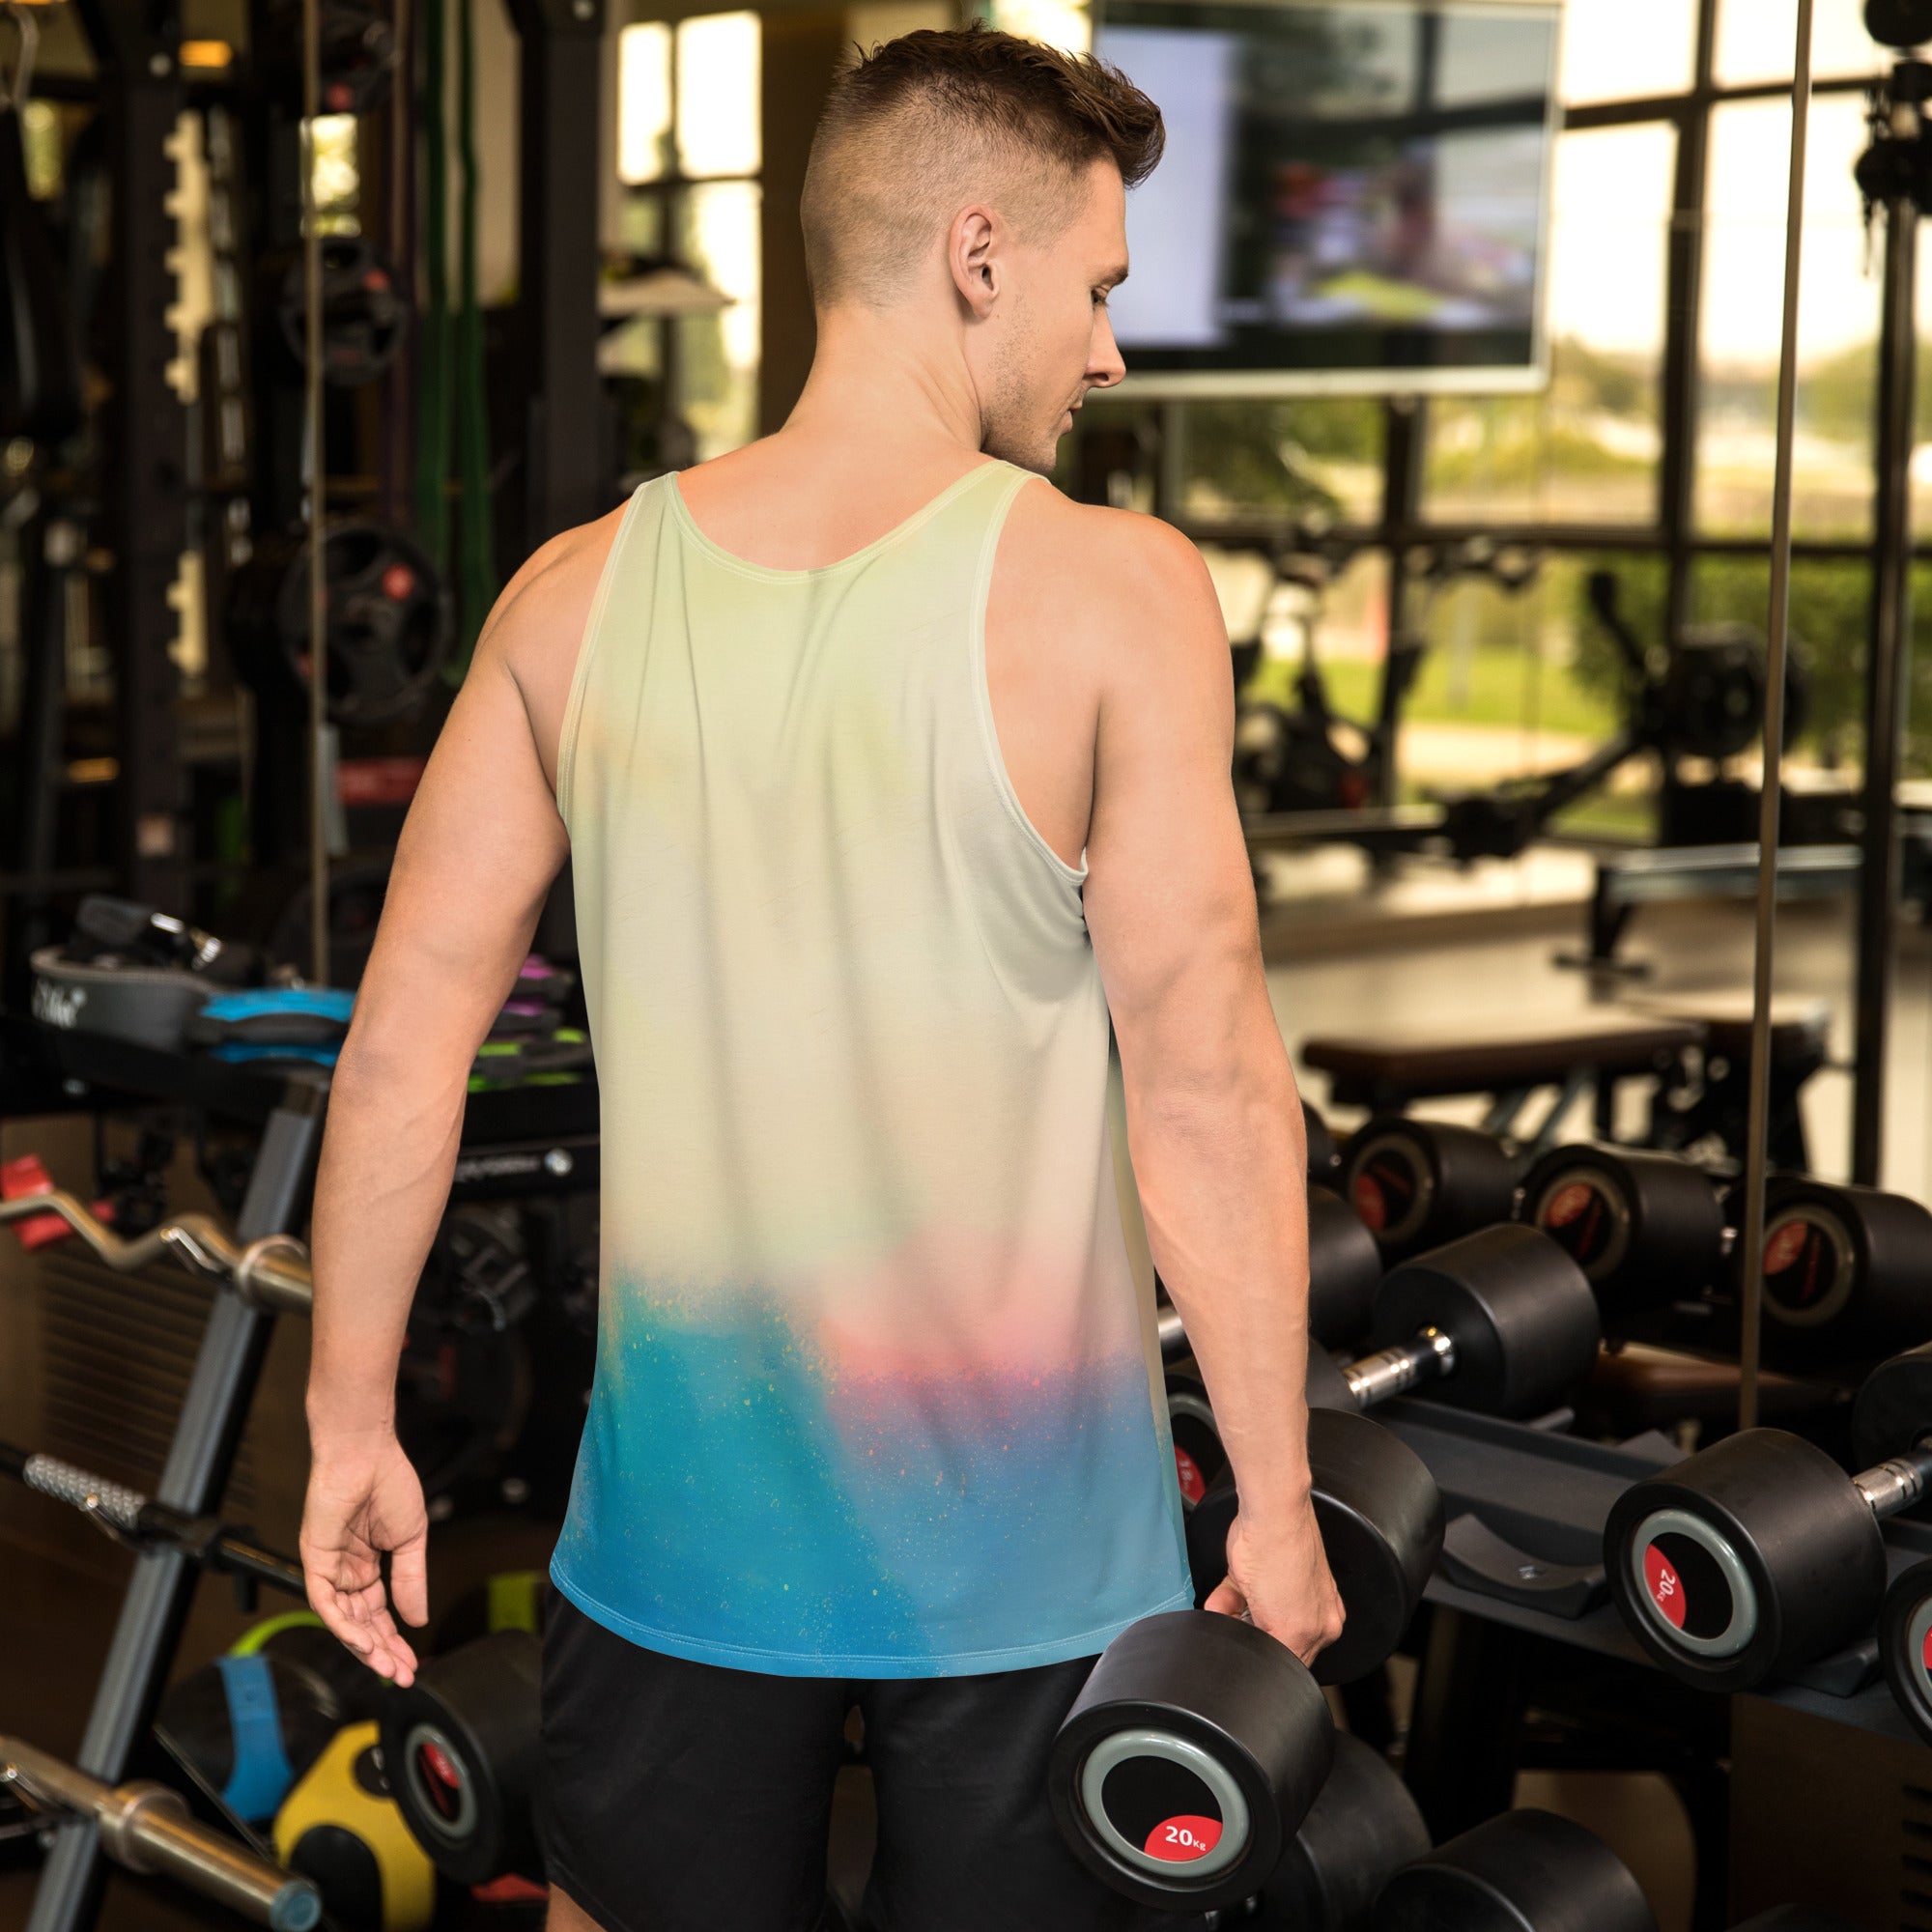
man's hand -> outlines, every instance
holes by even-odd
[[[412,1627],[427,1624],[426,1548],[428,1518],[419,1479],[392,1432],[386,1428],[331,1441],[316,1438],[299,1544],[309,1601],[329,1631],[373,1670],[406,1688],[418,1667],[415,1653],[400,1633],[391,1608]],[[385,1551],[391,1558],[389,1584],[385,1594],[381,1565]]]
[[[1207,1599],[1206,1609],[1248,1619],[1290,1649],[1307,1665],[1341,1635],[1345,1620],[1344,1606],[1327,1565],[1312,1504],[1305,1502],[1274,1525],[1251,1527],[1247,1514],[1237,1514],[1230,1527],[1227,1545],[1228,1576]]]

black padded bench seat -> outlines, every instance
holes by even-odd
[[[1414,1100],[1470,1094],[1497,1094],[1548,1086],[1568,1086],[1580,1074],[1604,1081],[1665,1070],[1684,1053],[1704,1043],[1707,1030],[1699,1021],[1675,1016],[1605,1013],[1527,1022],[1495,1032],[1390,1027],[1370,1036],[1322,1036],[1305,1041],[1300,1054],[1306,1065],[1328,1075],[1333,1103],[1398,1112]]]
[[[1627,1001],[1623,1009],[1646,1018],[1687,1019],[1704,1027],[1706,1052],[1745,1064],[1749,1060],[1753,1002],[1747,992],[1708,994],[1654,995]],[[1776,996],[1772,1003],[1772,1054],[1775,1065],[1796,1062],[1822,1063],[1827,1053],[1832,1011],[1828,1000],[1799,996]]]

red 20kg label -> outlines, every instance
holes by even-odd
[[[1199,1503],[1205,1494],[1207,1486],[1198,1463],[1185,1450],[1176,1446],[1174,1453],[1179,1485],[1181,1495],[1190,1505]]]
[[[1685,1625],[1688,1607],[1682,1582],[1675,1570],[1657,1545],[1653,1544],[1645,1550],[1644,1565],[1646,1581],[1654,1605],[1674,1628],[1682,1629]]]
[[[1222,1823],[1203,1816],[1182,1814],[1170,1818],[1155,1826],[1143,1847],[1148,1856],[1167,1861],[1185,1862],[1202,1858],[1214,1849],[1222,1833]]]

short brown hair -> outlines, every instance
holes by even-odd
[[[1118,70],[1091,56],[1071,54],[977,24],[957,31],[920,30],[876,46],[835,81],[813,140],[801,204],[808,270],[817,302],[852,298],[879,305],[891,300],[951,210],[940,205],[962,191],[1003,194],[1012,219],[1035,230],[1065,207],[1066,188],[1097,159],[1112,159],[1127,187],[1146,180],[1161,157],[1165,134],[1159,108]]]

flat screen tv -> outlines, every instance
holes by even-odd
[[[1559,0],[1103,0],[1094,51],[1123,71],[1163,107],[1168,144],[1160,168],[1127,199],[1131,275],[1109,304],[1133,390],[1145,395],[1247,396],[1331,392],[1513,391],[1540,387],[1547,376],[1544,296],[1551,155],[1557,119]]]

